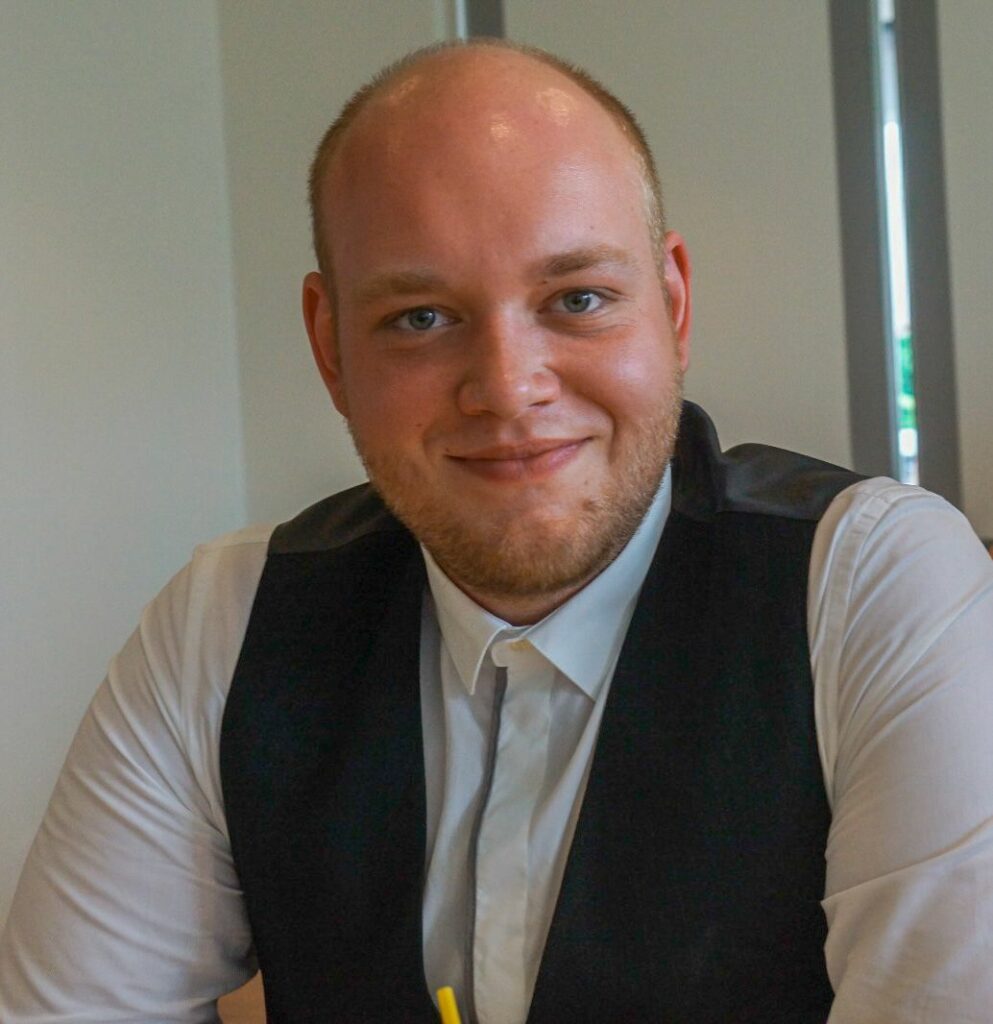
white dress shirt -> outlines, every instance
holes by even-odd
[[[993,1020],[993,564],[962,517],[941,498],[877,478],[857,484],[836,497],[818,527],[811,556],[807,614],[819,752],[833,815],[826,853],[827,966],[836,994],[830,1024],[976,1024]],[[251,939],[227,838],[217,758],[221,715],[265,557],[269,528],[259,526],[206,545],[145,610],[138,629],[114,661],[77,734],[21,879],[0,948],[0,1023],[213,1021],[217,996],[239,985],[253,970]],[[425,602],[422,672],[429,847],[424,909],[425,967],[428,983],[464,985],[469,869],[466,856],[492,736],[497,743],[489,796],[479,829],[472,959],[477,1010],[491,1024],[524,1020],[612,669],[648,556],[627,554],[642,545],[650,552],[667,510],[665,490],[631,546],[597,581],[608,594],[594,613],[583,609],[590,587],[530,631],[509,629],[467,602],[429,563],[430,599]],[[500,721],[491,722],[497,664],[508,670]],[[606,608],[617,612],[591,653],[584,640]]]
[[[423,617],[421,677],[427,777],[443,780],[443,786],[428,785],[428,870],[424,906],[425,973],[431,991],[451,984],[464,1008],[474,999],[479,1024],[512,1024],[526,1019],[577,819],[614,667],[670,507],[671,484],[668,472],[653,505],[624,550],[593,582],[539,623],[515,628],[478,606],[445,576],[425,550],[431,597]],[[480,808],[486,763],[493,757],[492,785],[480,821],[475,863],[475,928],[469,923],[470,839]],[[497,724],[493,722],[497,667],[506,668],[507,684]],[[474,982],[471,993],[466,984],[467,931],[471,932]]]

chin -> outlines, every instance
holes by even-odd
[[[598,499],[580,501],[575,509],[550,514],[548,510],[509,510],[501,514],[488,510],[475,515],[428,496],[424,487],[400,486],[398,476],[381,465],[368,465],[371,480],[391,510],[430,552],[447,576],[463,589],[476,594],[512,598],[539,597],[578,589],[606,567],[630,539],[652,501],[668,459],[649,474],[640,474],[637,487],[610,488]]]
[[[465,589],[478,593],[514,598],[543,596],[577,588],[600,572],[616,555],[634,530],[608,531],[595,528],[584,515],[568,521],[544,522],[520,521],[508,528],[482,529],[467,524],[443,531],[434,531],[423,541],[444,571]]]

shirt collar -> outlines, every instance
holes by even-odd
[[[618,655],[643,582],[668,517],[671,501],[671,469],[667,469],[655,498],[640,525],[620,554],[590,583],[544,619],[529,627],[514,627],[479,606],[450,580],[422,545],[431,593],[445,646],[468,693],[474,693],[478,673],[489,647],[496,638],[525,638],[561,672],[594,700]]]

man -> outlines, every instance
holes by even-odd
[[[690,266],[682,238],[665,232],[652,159],[628,114],[594,84],[545,56],[487,43],[418,53],[358,95],[321,145],[311,178],[319,272],[306,277],[302,306],[314,354],[335,406],[346,418],[373,485],[334,497],[274,531],[253,529],[207,546],[149,608],[82,725],[22,881],[0,957],[1,1020],[211,1020],[213,1000],[261,963],[273,1021],[431,1021],[430,991],[451,983],[469,1021],[920,1022],[986,1021],[993,1003],[993,700],[993,569],[961,517],[933,495],[755,445],[721,456],[709,419],[680,399],[690,333]]]

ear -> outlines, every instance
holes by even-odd
[[[322,378],[336,409],[347,418],[348,412],[334,321],[332,304],[322,274],[313,270],[304,277],[302,292],[302,311],[314,358]]]
[[[691,287],[692,267],[687,247],[683,238],[678,232],[668,231],[665,237],[665,263],[664,274],[665,286],[669,296],[670,313],[677,341],[677,346],[681,368],[686,371],[689,361],[690,333],[692,314]]]

